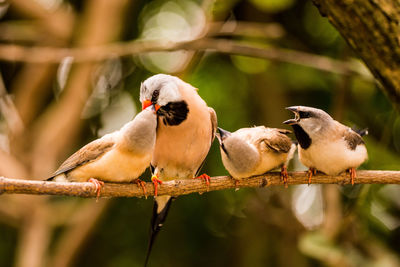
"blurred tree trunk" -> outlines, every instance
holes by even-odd
[[[400,110],[400,24],[400,2],[397,0],[362,0],[346,1],[324,0],[312,0],[318,8],[322,16],[326,16],[341,34],[350,46],[366,64],[376,78],[383,85],[383,89],[388,95],[399,112]]]

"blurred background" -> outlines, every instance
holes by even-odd
[[[199,94],[217,111],[220,126],[230,131],[254,125],[286,128],[281,122],[293,116],[284,107],[295,105],[307,105],[321,108],[349,126],[369,129],[369,136],[365,138],[369,153],[369,159],[361,169],[395,170],[400,168],[400,119],[391,104],[362,63],[358,60],[338,33],[308,0],[204,0],[188,1],[156,0],[152,1],[106,0],[67,1],[61,0],[0,0],[0,47],[11,44],[27,47],[45,47],[44,53],[32,60],[33,53],[22,53],[17,61],[9,60],[0,61],[0,175],[11,178],[42,179],[50,176],[68,156],[87,142],[119,128],[140,110],[139,95],[140,82],[156,73],[171,73],[199,88]],[[156,241],[149,266],[400,266],[400,187],[393,185],[340,186],[336,185],[302,185],[261,189],[228,190],[183,196],[175,201],[163,230]],[[36,267],[47,266],[143,266],[147,246],[152,204],[152,199],[102,199],[97,203],[92,199],[19,195],[2,195],[0,199],[0,266]],[[210,41],[222,41],[224,46],[213,50],[137,53],[122,53],[118,46],[129,45],[135,41],[168,43],[189,41],[203,37]],[[226,175],[216,142],[210,152],[203,170],[211,176]],[[112,53],[91,61],[84,58],[90,47],[116,43]],[[225,53],[217,51],[242,46],[269,51],[263,58],[247,57],[245,52]],[[51,57],[57,47],[82,48],[81,56],[60,56],[59,60]],[[305,170],[297,160],[293,160],[289,170]]]

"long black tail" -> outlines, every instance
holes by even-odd
[[[174,199],[173,197],[169,197],[169,198],[166,202],[158,204],[157,199],[158,198],[155,199],[153,208],[153,212],[151,220],[150,236],[145,260],[144,267],[146,267],[150,256],[155,239],[158,233],[161,229],[167,217],[171,204]],[[159,210],[159,205],[164,205],[164,207],[160,207],[160,209]]]

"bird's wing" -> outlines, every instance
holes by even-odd
[[[292,133],[292,131],[285,129],[273,128],[273,129],[278,131],[279,133],[287,135],[285,134],[288,134]]]
[[[212,129],[211,142],[214,140],[216,132],[218,125],[217,121],[217,117],[216,113],[214,109],[210,107],[208,107],[210,115],[211,122],[212,126]]]
[[[217,117],[216,113],[214,109],[210,107],[208,107],[210,115],[210,119],[212,127],[210,128],[212,129],[210,142],[210,146],[215,138],[217,127],[218,127],[217,122]],[[201,164],[197,170],[195,175],[197,176],[200,172],[205,162],[206,158],[205,157]]]
[[[272,128],[267,128],[265,134],[261,137],[259,142],[265,144],[266,148],[281,153],[288,153],[290,150],[292,145],[292,141],[291,140],[286,134],[291,133],[291,131],[282,129]],[[264,150],[263,148],[262,151]]]
[[[62,164],[59,168],[54,174],[53,177],[58,175],[72,170],[103,155],[103,154],[111,149],[115,145],[113,138],[105,136],[103,138],[95,140],[88,144],[83,147],[72,155],[65,161]]]
[[[351,150],[355,150],[358,145],[363,144],[364,144],[364,142],[361,136],[350,128],[347,128],[343,133],[343,137],[345,140],[348,146]]]

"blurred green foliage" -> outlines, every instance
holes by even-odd
[[[293,0],[251,0],[248,2],[251,2],[254,6],[263,11],[269,13],[276,13],[284,10],[287,9],[292,6],[295,1]]]

